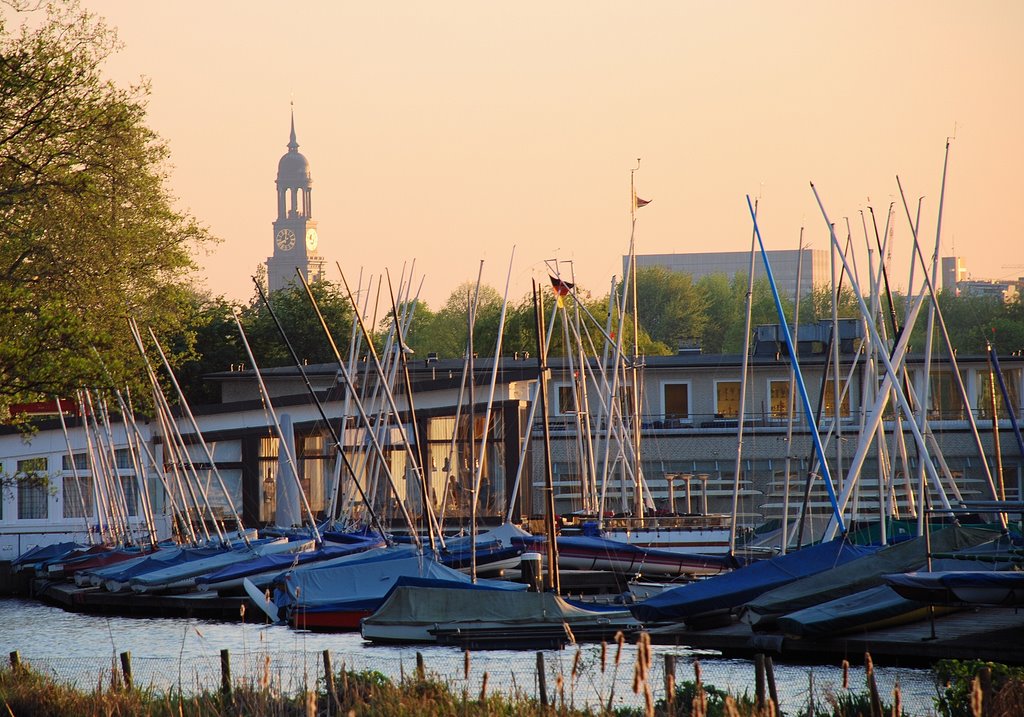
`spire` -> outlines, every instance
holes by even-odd
[[[296,137],[294,117],[294,103],[292,100],[291,105],[291,119],[290,140],[288,145],[288,149],[293,152],[297,150],[299,146]]]

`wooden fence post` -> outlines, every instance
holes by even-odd
[[[424,658],[422,653],[417,651],[416,656],[416,679],[421,682],[425,680],[425,667]]]
[[[341,709],[336,690],[330,653],[329,649],[324,649],[322,655],[323,662],[324,666],[325,682],[328,698],[328,717],[331,715],[331,705],[334,705],[334,713],[341,714]]]
[[[536,665],[541,705],[545,710],[548,706],[548,697],[546,683],[546,679],[545,662],[543,652],[536,652]]]
[[[754,655],[755,677],[755,708],[759,711],[763,710],[766,702],[765,695],[766,691],[765,686],[765,665],[763,653],[758,653]]]
[[[814,688],[814,674],[812,669],[809,672],[808,702],[807,715],[809,717],[815,717]]]
[[[21,660],[19,652],[16,650],[9,653],[9,657],[12,670],[16,672],[21,668]]]
[[[230,656],[229,650],[225,648],[221,650],[220,654],[221,660],[221,691],[225,698],[230,698],[232,689],[231,684],[231,679]]]
[[[675,714],[675,685],[676,663],[676,656],[671,654],[665,654],[665,666],[664,685],[666,696],[666,701],[669,706],[669,714]]]
[[[774,672],[773,662],[771,656],[765,656],[765,672],[767,681],[769,697],[774,707],[776,717],[782,717],[782,713],[779,701]]]
[[[130,651],[123,651],[120,655],[121,664],[125,687],[129,691],[134,689]]]

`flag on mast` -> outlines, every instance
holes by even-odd
[[[635,218],[635,213],[637,209],[645,206],[649,204],[652,200],[647,200],[639,197],[636,193],[635,188],[632,191],[632,206],[631,213]]]
[[[574,284],[549,275],[553,290],[555,294],[558,307],[562,308],[564,305],[563,297],[567,295],[572,289]]]

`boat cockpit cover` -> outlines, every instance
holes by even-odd
[[[630,607],[633,614],[643,622],[673,621],[715,610],[739,606],[770,590],[806,576],[816,574],[876,552],[879,548],[853,545],[842,537],[767,560],[756,562],[731,572],[671,589]]]

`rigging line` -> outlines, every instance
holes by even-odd
[[[172,369],[163,349],[152,328],[148,328],[148,331],[179,398],[180,404],[191,425],[195,432],[195,437],[208,461],[212,474],[216,479],[219,487],[223,494],[241,537],[247,547],[251,547],[251,543],[240,515],[239,515],[230,492],[228,491],[213,455],[201,431],[188,402]],[[253,359],[254,369],[256,365]]]
[[[316,406],[323,421],[330,433],[339,456],[352,477],[355,485],[370,515],[371,519],[387,545],[392,545],[382,525],[369,503],[368,499],[355,475],[344,451],[342,441],[330,420],[327,416],[323,405],[316,393],[301,362],[278,317],[257,278],[253,277],[259,296],[266,306],[279,333],[293,361],[298,369],[311,398]],[[339,490],[340,488],[340,474],[339,476]]]
[[[260,391],[264,396],[269,408],[275,429],[280,441],[279,447],[285,451],[285,457],[298,491],[311,526],[312,533],[317,544],[322,544],[322,538],[299,478],[296,462],[288,438],[285,434],[277,418],[269,393],[263,380],[261,371],[254,357],[249,343],[239,320],[237,313],[231,312],[238,329],[247,355],[253,366],[254,372]]]
[[[387,401],[388,407],[395,417],[396,426],[403,444],[403,448],[414,474],[418,472],[422,475],[422,467],[417,457],[413,452],[405,426],[390,387],[394,374],[390,380],[381,363],[378,354],[361,316],[356,317],[360,325],[360,329],[368,338],[367,347],[374,366],[383,396]],[[351,304],[355,307],[355,300],[339,264],[338,269],[347,295]],[[428,520],[428,536],[432,550],[436,550],[433,524]],[[415,415],[410,415],[410,420],[415,421]],[[393,370],[397,371],[397,364]]]
[[[783,332],[804,406],[805,414],[810,424],[813,414],[795,351],[779,296],[775,285],[774,278],[757,222],[756,212],[748,194],[747,199],[748,208],[754,225],[755,234],[759,244],[767,276],[772,289],[773,296]],[[810,427],[812,440],[822,468],[823,478],[836,521],[840,526],[845,536],[846,530],[844,521],[836,503],[834,488],[821,441],[816,425]],[[834,414],[838,417],[839,409],[838,405],[834,410]]]
[[[931,278],[929,274],[923,253],[920,248],[917,233],[917,227],[910,219],[909,209],[898,174],[896,179],[906,216],[911,225],[914,253],[921,265],[924,284],[933,306],[936,307],[936,319],[953,369],[951,373],[955,380],[977,450],[981,459],[980,463],[993,496],[997,495],[995,482],[988,465],[985,453],[967,391],[960,373],[955,351],[953,347]],[[925,507],[922,503],[921,508],[923,513]],[[1001,521],[1006,528],[1003,517]]]
[[[934,466],[930,458],[921,433],[915,421],[909,421],[912,432],[921,449],[921,457],[925,462],[929,477],[936,485],[944,509],[950,509],[948,498],[943,490]],[[899,377],[893,366],[892,362],[886,352],[882,351],[878,353],[885,366],[886,372],[892,379],[892,385],[896,390],[900,406],[909,415],[914,415],[908,401],[899,383]],[[851,271],[850,275],[851,287],[857,300],[862,315],[867,319],[870,315],[858,285]],[[810,184],[824,219],[830,228],[830,238],[833,243],[838,243],[834,230],[828,220],[826,211],[814,185]],[[877,329],[872,321],[865,321],[867,327],[871,333],[871,338],[878,345],[882,345]],[[845,266],[847,262],[846,257],[840,254]]]
[[[752,229],[749,269],[744,320],[744,332],[743,351],[741,363],[741,377],[739,389],[739,402],[737,416],[737,443],[731,508],[730,527],[729,556],[734,558],[739,507],[739,493],[741,481],[745,413],[746,407],[746,392],[749,369],[750,340],[756,253],[757,234]],[[754,202],[753,213],[755,228],[758,204],[758,200]],[[780,304],[779,311],[780,321],[784,323],[785,317]]]
[[[399,356],[396,369],[401,368],[406,395],[406,401],[416,449],[420,454],[413,465],[415,473],[419,479],[422,507],[428,522],[428,537],[432,552],[437,553],[437,542],[440,532],[433,509],[433,503],[422,461],[424,447],[420,437],[414,402],[412,384],[408,364],[408,348],[405,342],[402,327],[402,319],[399,315],[389,271],[385,270],[388,285],[393,317],[393,327],[396,338],[395,350]],[[439,541],[443,550],[445,548],[442,536]],[[409,455],[413,453],[409,445]],[[396,420],[401,421],[400,417],[396,415]]]
[[[135,432],[129,432],[126,423],[130,421],[134,429],[135,423],[134,411],[131,402],[131,395],[126,386],[127,405],[119,390],[114,391],[121,413],[125,427],[126,440],[131,448],[131,454],[135,468],[147,524],[151,533],[153,546],[156,547],[158,543],[157,532],[149,486],[148,475],[148,466],[142,461],[142,449],[141,440]]]
[[[185,483],[198,517],[203,515],[203,511],[210,506],[190,457],[179,428],[168,401],[161,388],[143,344],[141,334],[134,319],[129,316],[128,324],[138,351],[143,359],[154,395],[154,402],[164,421],[164,429],[168,447],[173,442],[174,450],[185,478]],[[223,544],[224,538],[219,522],[214,515],[213,522],[215,531]],[[200,505],[190,476],[194,477],[195,484],[203,498],[204,505]],[[211,539],[205,518],[200,523],[207,540]],[[183,504],[185,499],[183,493]]]
[[[73,479],[80,502],[85,526],[88,544],[91,546],[94,545],[94,537],[91,524],[89,518],[89,512],[87,508],[80,477],[78,473],[77,466],[74,453],[67,428],[60,397],[55,397],[57,406],[57,410],[68,453],[68,457]]]
[[[136,437],[138,444],[144,451],[149,462],[167,494],[167,498],[172,510],[172,516],[179,511],[172,487],[167,481],[162,471],[158,468],[159,464],[142,435],[141,430],[134,419],[134,415],[132,413],[132,429]],[[124,408],[125,404],[121,394],[118,390],[116,393],[119,402]],[[178,529],[177,523],[172,519],[172,528]],[[131,407],[128,403],[127,409],[131,414]]]
[[[308,283],[300,273],[298,277],[304,288],[323,330],[344,378],[345,384],[349,389],[366,434],[370,439],[376,455],[383,469],[396,501],[409,528],[416,547],[422,549],[422,545],[414,524],[402,500],[393,476],[383,454],[383,450],[373,429],[373,424],[367,415],[357,390],[353,383],[347,366],[342,360],[333,336]],[[354,298],[345,286],[354,311],[358,317],[358,307],[354,302]]]
[[[155,525],[152,515],[151,505],[147,488],[144,482],[143,473],[137,447],[133,443],[132,439],[133,433],[129,432],[127,426],[129,419],[134,422],[134,416],[129,414],[120,398],[120,392],[115,389],[115,394],[118,400],[125,432],[125,440],[135,467],[137,481],[143,481],[138,485],[139,493],[138,499],[141,501],[143,513],[147,528],[150,532],[150,542],[155,547],[157,543]],[[90,345],[91,351],[111,386],[115,383],[106,365],[95,346]],[[109,415],[105,413],[108,434],[112,432],[109,424]],[[106,413],[106,405],[104,401],[104,410]],[[140,507],[137,501],[136,508]],[[110,441],[113,442],[112,434]]]
[[[521,490],[521,481],[526,463],[526,458],[539,406],[540,384],[544,380],[544,376],[538,376],[538,379],[531,388],[529,403],[530,407],[523,434],[523,438],[519,453],[516,472],[505,518],[505,522],[510,522]],[[550,348],[550,333],[553,328],[557,315],[557,306],[553,304],[551,314],[545,334],[545,341],[541,350],[546,353]]]
[[[97,395],[97,403],[102,421],[102,426],[105,436],[110,457],[112,473],[117,491],[117,497],[124,512],[125,526],[133,542],[141,547],[143,542],[137,534],[143,530],[137,519],[133,527],[131,519],[132,514],[128,499],[128,492],[124,478],[120,474],[121,467],[111,426],[109,412],[106,400]],[[136,515],[138,512],[138,499],[135,500]]]

